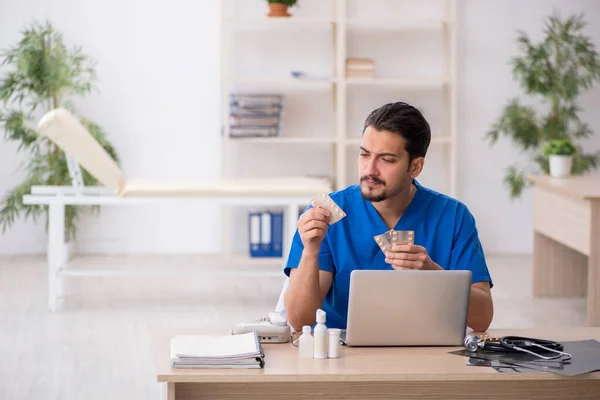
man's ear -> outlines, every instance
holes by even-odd
[[[424,165],[424,157],[419,157],[412,160],[411,165],[409,169],[409,173],[410,175],[413,179],[419,176],[423,169]]]

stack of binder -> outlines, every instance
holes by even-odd
[[[282,257],[283,233],[283,211],[267,210],[269,211],[253,211],[248,214],[249,222],[249,247],[250,257]]]
[[[230,95],[229,134],[231,138],[250,137],[272,137],[280,135],[281,126],[284,95],[278,94],[235,93]]]
[[[265,356],[257,332],[253,331],[245,334],[233,335],[182,335],[171,338],[170,355],[173,368],[264,368]]]

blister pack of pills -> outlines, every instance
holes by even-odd
[[[331,214],[329,223],[333,224],[337,222],[346,216],[346,214],[331,198],[327,193],[322,193],[311,200],[311,204],[314,208],[318,206],[329,210]]]
[[[391,250],[391,248],[393,244],[390,239],[390,235],[388,235],[389,231],[382,234],[378,235],[374,237],[375,240],[381,249],[381,250],[385,252]]]
[[[394,231],[395,233],[395,244],[407,244],[414,245],[414,231],[410,230],[403,230],[399,231]]]
[[[390,251],[394,244],[414,244],[414,231],[399,231],[392,229],[382,234],[373,237],[383,252]]]

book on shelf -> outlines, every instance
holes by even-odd
[[[375,66],[373,60],[369,58],[348,58],[346,61],[346,79],[361,78],[375,78]]]
[[[229,131],[230,137],[235,138],[261,137],[276,137],[279,133],[279,129],[276,127],[247,126],[232,126]]]
[[[354,58],[350,57],[346,59],[346,69],[359,70],[374,70],[375,66],[373,59],[369,58]]]
[[[374,71],[357,71],[347,70],[346,73],[346,77],[347,79],[366,78],[373,78],[376,76],[375,75]]]
[[[170,355],[173,368],[264,368],[265,356],[257,332],[253,331],[248,333],[236,335],[181,335],[171,338],[170,347]]]
[[[281,126],[284,96],[276,93],[232,93],[230,97],[229,128],[229,136],[233,138],[252,137],[271,137],[278,136],[280,132]]]

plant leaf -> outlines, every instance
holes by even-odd
[[[22,182],[6,194],[0,204],[0,224],[4,232],[20,216],[36,219],[47,211],[45,207],[22,204],[22,196],[30,192],[32,185],[72,185],[65,154],[44,136],[39,135],[33,122],[39,119],[43,114],[51,109],[71,103],[70,96],[83,96],[89,94],[94,88],[96,78],[95,61],[85,54],[79,46],[68,48],[65,43],[62,34],[56,30],[48,20],[44,23],[34,21],[25,27],[17,44],[2,53],[1,64],[6,72],[0,79],[0,104],[5,109],[0,109],[0,121],[5,129],[4,140],[17,142],[20,150],[27,151],[28,158],[20,166],[26,177]],[[75,238],[77,222],[82,214],[90,210],[97,213],[100,207],[67,206],[65,210],[65,236],[66,240]],[[118,161],[115,149],[108,140],[105,133],[98,124],[85,120],[86,125],[91,133],[108,152]],[[95,180],[87,174],[86,184],[95,184]],[[77,115],[75,111],[71,106],[71,111]]]
[[[541,134],[536,117],[535,111],[530,107],[521,105],[518,99],[513,99],[508,105],[504,107],[502,114],[493,125],[491,130],[487,134],[487,138],[494,144],[500,136],[505,136],[510,138],[517,144],[525,150],[537,147],[541,138]]]
[[[518,198],[529,184],[526,179],[526,175],[524,171],[519,170],[516,166],[511,166],[507,168],[505,176],[504,181],[505,186],[509,189],[509,195],[511,200]]]

